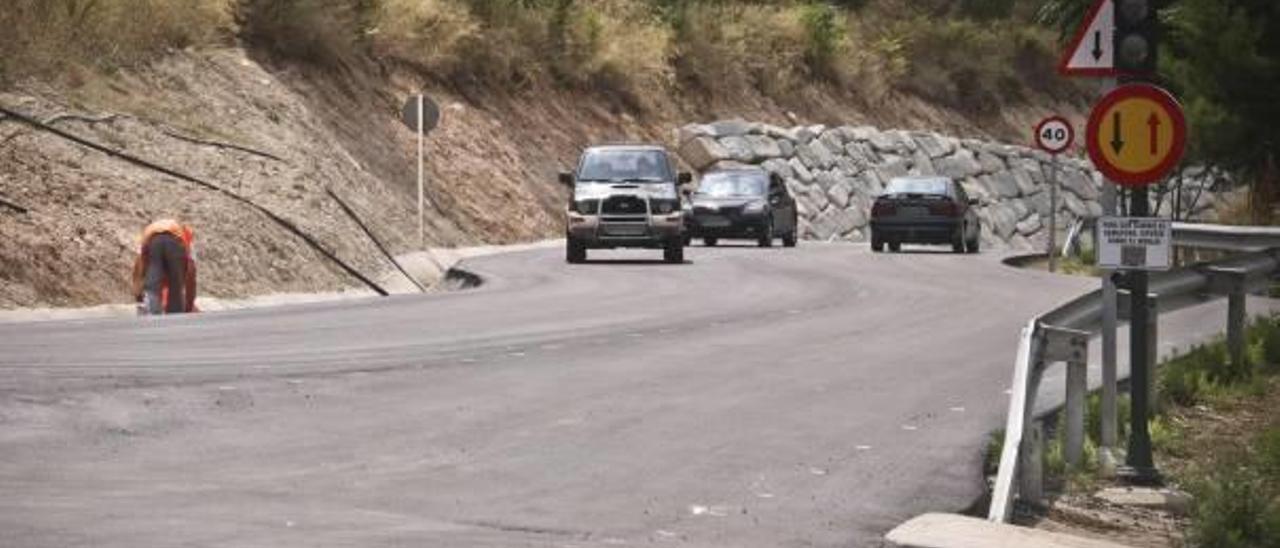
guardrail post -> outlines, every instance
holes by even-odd
[[[1060,426],[1066,430],[1066,445],[1063,450],[1068,466],[1075,468],[1081,466],[1083,457],[1085,406],[1087,391],[1087,361],[1089,336],[1088,332],[1061,328],[1052,326],[1043,326],[1046,338],[1044,357],[1045,363],[1066,362],[1066,409],[1065,424]]]
[[[1019,500],[1029,504],[1040,504],[1044,497],[1044,479],[1043,475],[1044,465],[1044,434],[1043,425],[1038,421],[1034,421],[1027,429],[1023,442],[1019,467]]]
[[[1211,267],[1205,270],[1211,276],[1210,291],[1215,294],[1227,296],[1228,302],[1227,333],[1227,344],[1231,363],[1233,367],[1243,367],[1245,344],[1246,303],[1245,299],[1246,293],[1246,274],[1245,270],[1217,267]]]

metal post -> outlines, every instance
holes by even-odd
[[[1028,427],[1022,444],[1021,461],[1018,468],[1020,472],[1019,479],[1019,499],[1025,503],[1035,505],[1040,503],[1044,497],[1043,479],[1044,443],[1044,437],[1043,426],[1038,420]]]
[[[1050,272],[1056,272],[1057,264],[1057,252],[1056,248],[1058,196],[1057,171],[1057,154],[1053,154],[1048,176],[1049,189],[1050,195],[1050,213],[1048,229],[1048,268]]]
[[[1239,371],[1244,370],[1246,309],[1244,285],[1239,283],[1228,295],[1228,315],[1227,340],[1231,363],[1234,370]]]
[[[1148,293],[1147,343],[1148,349],[1148,377],[1147,381],[1148,397],[1148,408],[1151,416],[1155,416],[1159,409],[1156,378],[1156,373],[1159,361],[1158,350],[1158,327],[1159,323],[1158,310],[1158,295]]]
[[[424,125],[425,95],[420,93],[417,97],[417,117],[416,124],[418,136],[417,150],[418,162],[417,182],[418,200],[419,242],[422,249],[426,249],[425,231],[424,200],[425,202],[424,181],[424,146],[425,136]]]
[[[1130,483],[1142,485],[1156,485],[1162,482],[1154,465],[1148,423],[1149,410],[1148,391],[1149,366],[1147,334],[1148,310],[1148,276],[1146,271],[1136,270],[1129,272],[1130,288],[1130,363],[1131,427],[1125,468],[1118,473]],[[1149,215],[1148,190],[1144,187],[1137,187],[1130,192],[1132,197],[1130,212],[1135,217],[1145,217]]]
[[[1117,386],[1117,304],[1118,292],[1112,276],[1115,271],[1108,270],[1102,272],[1102,297],[1103,301],[1102,316],[1101,350],[1102,360],[1102,391],[1100,433],[1102,449],[1100,457],[1101,463],[1105,471],[1114,469],[1115,461],[1113,452],[1118,445]],[[1103,216],[1111,216],[1117,214],[1117,185],[1104,181],[1100,202]],[[1106,89],[1114,88],[1116,84],[1114,79],[1110,79],[1105,85]],[[1096,255],[1099,239],[1095,231],[1094,243]]]
[[[1067,362],[1066,393],[1066,436],[1065,459],[1068,466],[1073,469],[1078,469],[1082,464],[1084,440],[1085,405],[1087,390],[1087,363],[1083,360]]]

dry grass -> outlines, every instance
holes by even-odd
[[[283,58],[325,66],[347,66],[357,60],[380,57],[413,65],[431,78],[465,84],[518,88],[552,84],[616,95],[637,109],[669,98],[674,91],[716,94],[759,92],[774,98],[793,98],[816,86],[828,86],[873,104],[895,92],[908,92],[951,108],[978,115],[994,113],[1005,103],[1027,100],[1030,92],[1052,92],[1062,86],[1053,78],[1050,32],[998,17],[986,21],[962,16],[980,4],[1002,12],[1007,1],[965,3],[963,10],[940,1],[867,0],[834,4],[801,0],[734,2],[709,0],[12,0],[17,7],[0,13],[0,25],[17,30],[13,39],[0,42],[0,80],[32,75],[51,76],[77,64],[105,68],[144,61],[169,48],[211,44],[236,34],[248,45]]]
[[[110,68],[144,62],[169,50],[221,42],[230,37],[233,26],[231,5],[227,0],[8,0],[0,13],[0,28],[6,29],[6,35],[0,42],[0,83],[30,76],[56,78],[78,67]]]

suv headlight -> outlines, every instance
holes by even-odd
[[[654,214],[667,215],[680,210],[680,205],[678,200],[666,199],[651,199],[651,207]]]
[[[572,202],[572,210],[578,213],[588,215],[594,215],[598,213],[600,204],[600,200],[596,199],[584,199]]]
[[[761,201],[754,201],[756,202],[751,202],[745,205],[744,211],[748,213],[760,213],[764,211],[767,202]]]

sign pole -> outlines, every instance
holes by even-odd
[[[1113,471],[1117,463],[1114,452],[1118,444],[1118,413],[1117,398],[1118,394],[1117,365],[1117,306],[1118,292],[1113,276],[1116,271],[1108,269],[1102,271],[1102,331],[1101,335],[1102,373],[1102,390],[1100,434],[1102,448],[1101,459],[1104,469]],[[1118,215],[1117,200],[1117,185],[1110,181],[1104,181],[1100,201],[1103,217]],[[1116,78],[1109,78],[1103,82],[1103,96],[1116,87]],[[1095,223],[1094,248],[1096,258],[1101,240]]]
[[[1057,236],[1058,190],[1057,174],[1058,170],[1058,155],[1053,153],[1049,171],[1050,201],[1050,209],[1048,233],[1048,268],[1051,273],[1056,272],[1057,268],[1057,252],[1056,248]]]
[[[1151,442],[1148,427],[1149,403],[1148,378],[1150,374],[1148,360],[1147,324],[1149,315],[1148,304],[1148,273],[1144,270],[1133,270],[1128,273],[1130,297],[1130,365],[1131,373],[1130,384],[1131,418],[1129,444],[1126,460],[1127,470],[1122,474],[1132,483],[1146,485],[1158,484],[1160,480],[1153,461]],[[1131,190],[1130,214],[1134,217],[1147,217],[1150,213],[1147,186],[1140,186]]]
[[[425,232],[424,203],[425,198],[424,187],[424,144],[425,138],[424,115],[424,103],[425,95],[420,93],[417,97],[417,117],[416,124],[418,141],[417,146],[418,165],[417,174],[417,185],[419,237],[420,248],[426,249]]]

